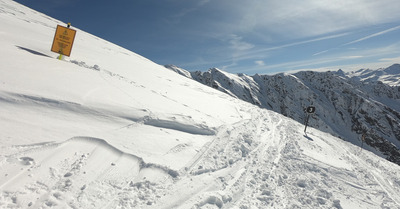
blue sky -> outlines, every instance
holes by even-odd
[[[95,1],[73,0],[17,0],[15,1],[65,22],[71,22],[73,26],[121,46],[148,58],[159,64],[173,64],[190,71],[200,70],[204,71],[213,66],[232,73],[265,74],[306,69],[353,69],[386,67],[394,63],[400,63],[400,0],[246,0],[123,0],[109,1],[101,0]]]

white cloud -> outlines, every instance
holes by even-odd
[[[197,5],[200,6],[202,6],[210,2],[212,0],[201,0],[199,1],[198,1]]]
[[[254,45],[249,43],[242,40],[243,38],[237,35],[232,34],[230,37],[229,41],[230,45],[231,48],[237,51],[241,51],[248,50],[254,47]]]
[[[400,57],[395,57],[393,58],[383,58],[379,60],[379,61],[387,63],[400,63]]]
[[[373,34],[359,39],[345,44],[343,45],[348,45],[363,41],[368,39],[382,35],[396,30],[400,29],[400,26],[397,26],[392,28],[376,33]]]
[[[348,55],[350,56],[346,56],[340,57],[341,60],[352,59],[359,59],[364,57],[365,56],[357,55]]]
[[[383,1],[369,0],[304,0],[300,1],[296,0],[284,0],[274,1],[256,0],[243,2],[238,0],[223,0],[227,15],[230,22],[219,22],[224,31],[231,31],[228,33],[253,33],[268,40],[272,36],[276,38],[305,37],[316,36],[329,33],[335,33],[345,30],[383,23],[394,22],[400,20],[400,14],[398,10],[400,7],[400,1],[396,0],[387,0]]]
[[[365,47],[349,51],[349,48],[344,46],[359,42],[391,32],[399,30],[400,26],[381,31],[368,36],[362,37],[350,42],[355,36],[361,32],[370,31],[371,27],[375,27],[382,24],[400,22],[400,0],[387,0],[383,1],[369,0],[281,0],[277,1],[271,0],[252,0],[244,2],[237,0],[206,0],[201,3],[189,8],[196,8],[195,12],[191,9],[184,11],[179,17],[186,16],[181,20],[190,25],[192,16],[201,14],[201,17],[196,16],[196,25],[188,29],[188,31],[194,30],[193,35],[204,44],[207,52],[202,65],[223,66],[228,70],[244,71],[246,63],[253,62],[254,67],[260,69],[285,68],[295,68],[343,62],[344,63],[356,62],[367,58],[371,53],[378,56],[393,55],[394,50],[399,50],[399,46],[377,48],[369,50]],[[292,49],[301,52],[302,60],[297,59],[295,51],[290,51],[284,59],[285,63],[279,64],[280,56]],[[267,65],[261,60],[266,60]],[[305,54],[306,50],[310,57]],[[301,46],[305,46],[303,51]]]
[[[259,66],[265,66],[265,62],[261,60],[257,60],[256,62],[255,60],[255,64]]]
[[[350,33],[342,33],[340,34],[330,35],[322,37],[315,38],[307,40],[290,43],[286,44],[268,47],[263,48],[261,47],[256,48],[254,45],[249,46],[246,51],[242,51],[239,56],[235,57],[236,61],[247,60],[261,59],[262,58],[268,57],[268,53],[266,52],[271,52],[271,51],[283,49],[295,46],[308,44],[310,43],[332,39],[339,38],[347,35]],[[237,36],[233,36],[236,38],[232,38],[232,40],[237,39],[236,41],[240,42],[242,38]],[[243,43],[243,46],[238,48],[244,49],[247,43]],[[238,45],[240,44],[236,44],[234,45]],[[232,44],[232,48],[234,48],[233,46]],[[227,58],[230,59],[232,58]]]
[[[332,49],[327,49],[329,50],[324,50],[313,54],[312,56],[315,56],[320,55],[326,53]]]
[[[190,6],[184,7],[178,12],[172,15],[172,16],[165,19],[166,22],[176,24],[180,22],[181,22],[182,18],[184,18],[191,13],[196,11],[200,9],[210,2],[210,0],[200,0],[193,4],[190,4]]]

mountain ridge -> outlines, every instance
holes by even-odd
[[[368,82],[377,82],[379,81],[388,85],[393,86],[400,86],[400,64],[394,64],[386,68],[380,68],[375,70],[367,69],[362,69],[355,71],[344,73],[342,74],[344,75],[351,78],[359,81]]]
[[[243,74],[231,74],[213,67],[205,72],[198,71],[190,72],[173,65],[164,66],[186,77],[190,78],[234,97],[256,105],[282,114],[304,124],[306,116],[304,109],[310,105],[316,106],[316,112],[310,121],[309,125],[337,136],[359,146],[363,145],[361,139],[364,134],[367,148],[379,155],[385,156],[388,160],[400,165],[400,120],[400,86],[389,86],[386,82],[393,85],[398,83],[390,82],[399,78],[400,64],[395,64],[389,67],[376,70],[361,70],[346,73],[341,70],[330,72],[324,72],[304,71],[291,74],[281,73],[274,75],[258,75],[250,76]]]

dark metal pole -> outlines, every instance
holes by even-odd
[[[306,119],[304,132],[307,136],[306,131],[308,124],[309,119],[311,114],[314,114],[316,109],[315,107],[311,105],[312,106],[309,106],[307,107],[305,112],[307,113],[307,119]]]
[[[307,116],[307,118],[305,123],[305,127],[304,132],[306,135],[306,130],[307,128],[310,115],[309,113]]]

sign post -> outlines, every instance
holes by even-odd
[[[313,112],[314,114],[316,109],[314,106],[310,106],[306,108],[307,118],[305,123],[305,127],[304,132],[306,135],[306,131],[308,124],[308,122],[311,114],[312,116]]]
[[[57,26],[51,50],[52,51],[60,54],[59,59],[62,59],[62,55],[69,56],[70,56],[75,37],[76,32],[77,31],[69,28],[71,24],[69,22],[67,27],[60,26],[62,25],[57,25]]]

